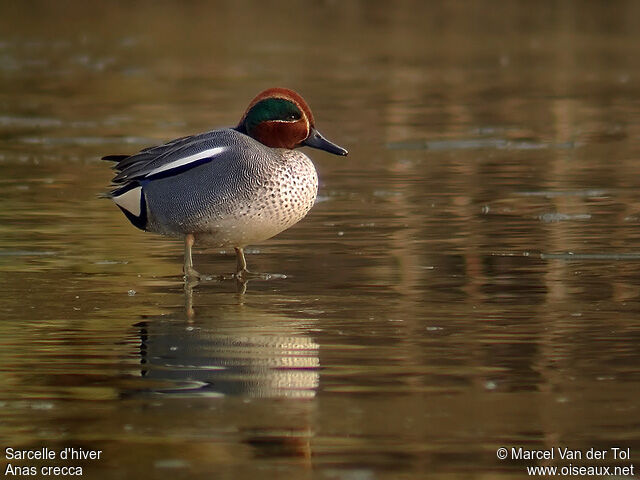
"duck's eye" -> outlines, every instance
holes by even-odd
[[[295,121],[300,119],[301,117],[299,113],[295,112],[288,114],[287,119],[289,121]]]

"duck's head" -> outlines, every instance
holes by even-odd
[[[236,129],[248,135],[265,145],[274,148],[284,148],[291,149],[303,146],[307,146],[323,150],[338,155],[347,155],[347,150],[325,139],[315,128],[313,115],[310,109],[302,97],[294,91],[283,88],[270,88],[260,93],[252,100]]]

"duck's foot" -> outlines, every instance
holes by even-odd
[[[281,274],[277,274],[261,273],[252,272],[246,269],[242,269],[231,276],[236,279],[237,292],[240,294],[246,294],[247,286],[250,281],[266,281],[279,279],[283,279],[287,278],[286,275]]]
[[[188,267],[184,268],[184,277],[185,281],[189,282],[201,280],[203,278],[202,274],[201,274],[192,267]]]
[[[201,281],[207,281],[216,279],[218,278],[213,276],[202,274],[197,271],[192,267],[184,268],[184,273],[183,277],[186,283],[191,283],[189,284],[198,283]]]
[[[234,274],[234,278],[242,281],[257,280],[266,280],[285,279],[288,277],[284,274],[262,273],[248,271],[245,267],[245,269],[240,270]]]
[[[237,263],[236,272],[233,277],[242,282],[246,282],[250,280],[260,280],[283,279],[287,276],[280,274],[255,273],[248,270],[243,247],[234,247],[236,253]]]

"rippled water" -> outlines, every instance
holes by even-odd
[[[103,450],[99,461],[13,461],[0,454],[0,465],[82,465],[87,478],[318,478],[354,480],[471,477],[522,478],[531,462],[497,459],[498,447],[631,448],[631,460],[573,463],[618,466],[632,465],[640,451],[638,389],[640,382],[640,175],[640,39],[636,23],[640,10],[636,2],[534,4],[514,1],[497,8],[492,2],[347,2],[206,4],[201,2],[95,6],[70,0],[63,7],[48,2],[5,4],[0,17],[0,447]],[[287,275],[268,281],[250,280],[243,295],[233,281],[209,281],[184,290],[181,242],[136,231],[113,205],[97,196],[107,189],[112,174],[101,155],[129,152],[183,135],[236,123],[253,94],[273,84],[298,89],[312,105],[319,130],[351,151],[345,159],[310,150],[320,176],[319,201],[306,219],[280,236],[246,250],[251,269]],[[213,274],[228,273],[236,266],[232,253],[197,249],[194,259],[199,270]]]

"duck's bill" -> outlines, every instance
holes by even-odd
[[[316,129],[312,127],[309,135],[306,140],[301,143],[301,145],[310,147],[315,148],[326,151],[333,154],[338,155],[346,156],[349,152],[347,150],[329,141],[320,134]]]

